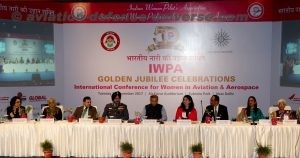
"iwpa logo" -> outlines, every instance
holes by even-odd
[[[120,45],[120,38],[118,34],[112,31],[108,31],[104,33],[103,33],[100,39],[100,43],[103,49],[105,49],[107,51],[115,51]]]

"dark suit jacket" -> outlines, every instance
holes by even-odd
[[[13,106],[9,106],[8,108],[7,106],[7,111],[8,119],[16,118],[20,118],[22,114],[18,112],[22,111],[25,112],[25,107],[24,106],[20,106],[20,110],[17,110],[16,113],[13,113]]]
[[[219,116],[221,120],[227,120],[229,119],[228,114],[227,107],[223,105],[219,104],[218,111],[218,112],[217,116]],[[210,114],[213,118],[215,120],[217,119],[215,118],[214,117],[214,106],[210,105],[209,104],[206,108],[205,112],[202,119],[202,122],[205,122],[205,118],[208,114],[209,116],[208,112],[210,112]]]
[[[89,114],[92,119],[97,120],[98,118],[98,114],[96,108],[92,106],[90,106],[88,112],[88,116]],[[84,108],[84,106],[79,106],[81,107],[77,107],[73,115],[74,115],[77,120],[80,118],[81,118],[82,113]]]

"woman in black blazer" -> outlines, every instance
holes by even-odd
[[[10,100],[10,105],[11,106],[7,107],[7,111],[8,119],[17,118],[21,118],[22,116],[26,116],[26,114],[25,107],[23,106],[21,106],[21,99],[19,97],[15,96]]]

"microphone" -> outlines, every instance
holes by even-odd
[[[202,118],[204,114],[203,111],[203,106],[202,101],[201,99],[200,103],[202,114]]]

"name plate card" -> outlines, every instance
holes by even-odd
[[[116,124],[121,124],[122,123],[122,119],[107,119],[107,123]]]
[[[216,120],[216,125],[231,125],[231,120]]]
[[[40,122],[45,123],[54,123],[54,118],[42,118],[41,117]]]
[[[283,125],[297,125],[297,120],[283,120]]]
[[[27,118],[13,118],[12,121],[14,123],[27,123]]]
[[[271,125],[271,121],[268,119],[259,119],[259,125]]]
[[[93,123],[93,119],[87,118],[79,118],[79,123],[85,124],[90,123],[88,124]]]
[[[192,121],[188,119],[183,119],[185,120],[178,120],[175,122],[179,125],[191,125],[192,123]]]
[[[158,124],[156,119],[144,119],[142,122],[142,124],[153,125]]]

